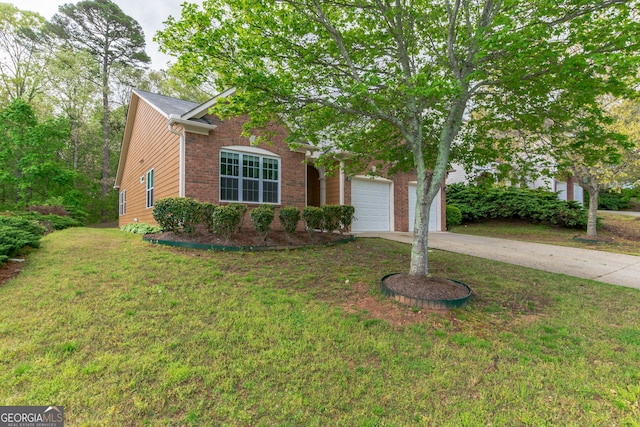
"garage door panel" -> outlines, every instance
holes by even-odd
[[[390,183],[373,180],[366,180],[354,179],[352,182],[352,204],[355,208],[355,218],[352,227],[353,231],[390,231]]]

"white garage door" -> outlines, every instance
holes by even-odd
[[[441,231],[442,228],[440,215],[441,209],[441,194],[439,191],[434,199],[430,208],[429,226],[428,231]],[[414,229],[415,217],[415,209],[417,198],[416,190],[417,186],[416,184],[410,184],[408,189],[409,195],[408,199],[409,201],[409,230],[411,233]]]
[[[369,179],[359,179],[353,178],[352,183],[351,192],[352,204],[355,208],[355,218],[352,225],[353,232],[372,231],[391,231],[391,217],[390,200],[391,184],[388,182]]]

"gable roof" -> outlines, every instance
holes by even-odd
[[[199,103],[175,98],[149,92],[137,89],[134,89],[133,92],[143,99],[166,117],[170,117],[172,115],[176,115],[181,116],[200,105]]]
[[[114,188],[120,188],[134,123],[136,119],[137,105],[141,101],[146,103],[167,119],[167,132],[178,133],[171,126],[175,124],[182,126],[183,131],[207,135],[217,127],[204,117],[208,112],[209,108],[221,97],[228,96],[233,91],[226,91],[222,93],[203,104],[161,95],[138,89],[133,89],[131,95],[119,160],[118,168],[115,181]]]

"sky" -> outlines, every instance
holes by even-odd
[[[123,12],[137,21],[141,26],[144,32],[146,41],[146,52],[152,58],[151,68],[157,70],[168,68],[167,62],[175,62],[174,58],[161,53],[156,43],[152,40],[156,32],[164,28],[163,22],[170,16],[180,18],[181,4],[186,0],[111,0],[121,8]],[[76,4],[80,0],[1,0],[6,3],[11,3],[19,9],[37,12],[49,20],[57,13],[59,6],[68,3]],[[197,0],[187,0],[192,3],[201,3]]]

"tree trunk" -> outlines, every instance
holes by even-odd
[[[424,276],[428,274],[428,235],[429,213],[430,201],[428,196],[428,192],[431,182],[431,176],[426,170],[422,161],[416,168],[417,179],[415,215],[414,228],[414,235],[412,245],[410,269],[409,274],[417,276]]]
[[[103,152],[102,183],[102,195],[105,196],[109,193],[109,166],[110,160],[109,137],[109,104],[108,95],[109,91],[108,84],[108,77],[107,70],[103,69],[103,111],[103,124],[102,128],[103,132]]]
[[[586,187],[590,197],[588,211],[587,234],[588,237],[597,238],[597,211],[598,205],[599,189],[598,185],[590,185]]]

